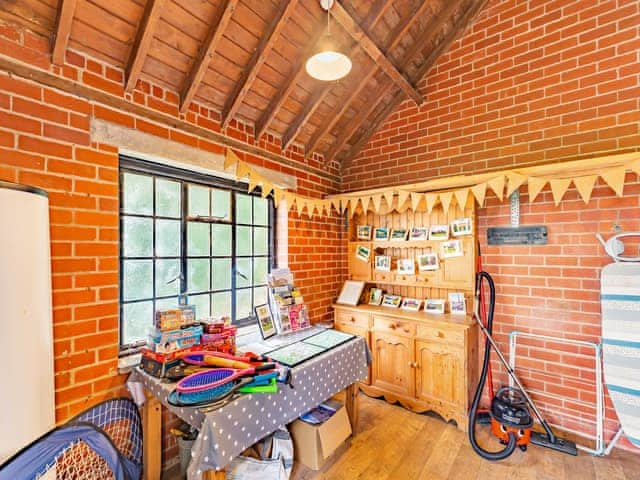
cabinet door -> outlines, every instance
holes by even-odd
[[[372,385],[397,394],[408,396],[412,396],[414,388],[413,349],[413,339],[386,334],[374,330],[371,334],[373,358],[372,371]]]
[[[367,344],[371,350],[371,347],[368,329],[357,327],[358,326],[348,325],[343,323],[335,322],[335,329],[347,333],[360,336],[366,339]],[[371,366],[369,366],[368,371],[367,377],[361,382],[369,386],[371,382]]]
[[[464,350],[458,346],[440,342],[432,342],[420,340],[416,340],[416,398],[425,400],[442,402],[451,405],[464,407],[465,403],[464,372]]]
[[[370,281],[372,273],[371,269],[373,253],[371,249],[371,242],[352,242],[349,244],[348,263],[349,279],[353,280]],[[358,245],[367,248],[368,248],[370,253],[368,261],[363,260],[357,256]]]

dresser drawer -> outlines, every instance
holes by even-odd
[[[391,334],[398,334],[402,335],[415,336],[416,330],[416,325],[413,323],[405,320],[374,316],[373,320],[374,330]]]
[[[426,325],[418,325],[417,330],[417,337],[427,340],[436,340],[449,343],[462,344],[464,341],[464,330],[448,329],[443,329]]]
[[[391,272],[386,271],[374,270],[374,279],[376,282],[387,283],[392,283],[394,280],[394,274]]]
[[[413,284],[416,282],[416,275],[414,274],[404,274],[396,273],[395,276],[394,280],[396,283]]]
[[[367,312],[345,311],[336,311],[335,316],[335,323],[341,325],[361,327],[362,328],[369,329],[369,324],[370,316]]]

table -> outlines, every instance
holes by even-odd
[[[224,469],[234,457],[259,440],[294,420],[302,414],[343,390],[347,393],[345,404],[353,430],[357,421],[357,382],[366,377],[371,354],[362,336],[351,340],[319,355],[291,369],[292,388],[282,384],[278,394],[253,394],[243,395],[221,408],[210,412],[202,412],[199,408],[170,406],[167,402],[167,397],[174,387],[173,383],[164,383],[136,368],[132,374],[130,381],[141,382],[144,386],[147,399],[143,409],[144,461],[145,479],[150,480],[160,479],[161,429],[161,409],[163,405],[168,408],[180,418],[200,431],[192,450],[192,460],[187,473],[187,480],[224,478]],[[304,338],[304,331],[289,338],[293,342]],[[305,334],[308,336],[319,332],[311,330]]]

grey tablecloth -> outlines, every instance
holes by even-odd
[[[130,381],[140,382],[167,407],[186,422],[201,430],[192,448],[192,459],[188,471],[188,480],[200,479],[203,470],[219,470],[225,468],[235,456],[262,438],[294,420],[300,415],[321,403],[353,383],[363,379],[367,374],[367,367],[370,362],[370,353],[363,337],[356,338],[307,361],[291,370],[293,388],[282,386],[277,394],[253,394],[243,395],[220,409],[205,414],[197,408],[183,408],[170,406],[167,402],[167,397],[175,385],[164,383],[138,369],[134,370]]]

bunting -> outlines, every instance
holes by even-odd
[[[528,184],[529,202],[533,202],[540,192],[544,187],[548,181],[547,179],[533,177],[529,177]]]
[[[469,189],[464,188],[466,189],[462,189],[454,191],[454,195],[456,199],[456,201],[460,209],[463,210],[466,206],[468,198],[469,190]]]
[[[371,200],[373,205],[373,209],[377,214],[380,210],[381,203],[382,199],[382,194],[377,194],[379,195],[372,195]]]
[[[483,182],[471,188],[472,193],[474,197],[481,208],[483,206],[486,193],[487,183]]]
[[[409,195],[409,191],[400,190],[396,193],[398,194],[398,198],[397,209],[400,212],[406,210],[406,208],[405,203]]]
[[[389,190],[385,192],[384,191],[383,196],[387,204],[388,210],[392,210],[394,196],[394,192],[393,190]]]
[[[559,204],[567,190],[571,182],[571,178],[565,178],[561,179],[553,179],[549,182],[553,197],[555,205],[559,205]]]
[[[440,193],[439,195],[440,201],[445,212],[448,212],[451,201],[453,196],[453,192],[449,191],[449,192]]]
[[[586,205],[589,201],[594,187],[597,179],[597,175],[591,175],[589,176],[577,177],[573,179],[574,184],[578,192]]]
[[[509,198],[513,192],[526,182],[527,177],[519,174],[515,172],[508,172],[507,175],[507,190],[506,197]]]
[[[623,195],[623,191],[626,171],[626,167],[617,167],[619,168],[614,168],[603,171],[600,175],[603,179],[608,185],[616,194],[619,198]]]
[[[417,211],[419,205],[424,197],[424,193],[411,192],[410,196],[411,198],[411,208],[413,212]]]
[[[438,195],[436,194],[429,193],[425,194],[425,199],[428,213],[431,213],[438,200]]]
[[[504,174],[494,178],[488,181],[487,183],[489,187],[495,194],[501,202],[503,199],[504,190],[505,182],[505,178]]]

